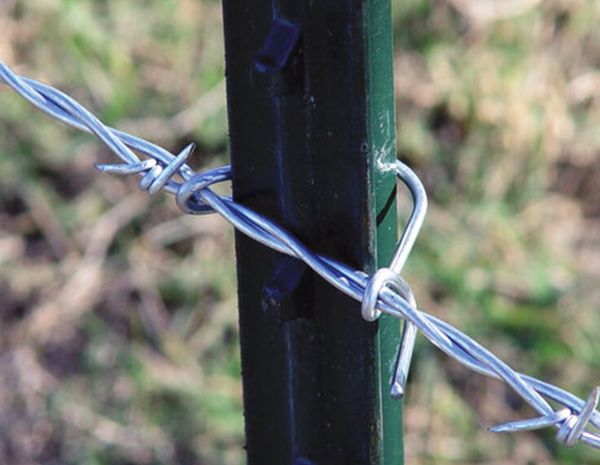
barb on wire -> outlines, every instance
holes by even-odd
[[[447,323],[418,309],[408,285],[399,275],[407,256],[404,236],[390,268],[381,270],[372,277],[327,257],[316,254],[308,249],[291,234],[265,217],[224,196],[218,195],[210,189],[213,184],[230,180],[232,171],[226,166],[196,174],[186,163],[193,149],[193,145],[188,146],[177,156],[152,143],[104,125],[80,104],[56,89],[16,74],[0,60],[0,80],[41,110],[72,127],[95,135],[121,159],[124,164],[97,165],[101,171],[112,174],[141,176],[140,187],[151,195],[161,190],[175,195],[178,207],[186,214],[202,214],[216,212],[238,229],[255,240],[275,250],[295,257],[303,261],[331,285],[360,302],[367,301],[363,308],[368,315],[376,315],[378,311],[402,319],[418,330],[433,344],[448,355],[478,373],[504,381],[534,409],[541,417],[510,423],[492,428],[491,432],[509,432],[554,427],[558,429],[556,440],[570,447],[579,441],[600,450],[600,414],[596,409],[600,396],[600,388],[596,387],[585,401],[557,387],[517,372],[474,340]],[[401,179],[411,179],[416,190],[422,187],[415,174],[404,164],[396,162],[395,169]],[[554,410],[548,401],[558,403],[562,408]],[[151,157],[142,161],[135,152]],[[415,236],[408,232],[410,247]],[[411,227],[421,226],[413,222]]]

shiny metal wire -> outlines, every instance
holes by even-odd
[[[600,449],[600,413],[596,410],[600,396],[600,388],[595,388],[585,401],[557,387],[517,372],[474,340],[449,324],[418,309],[409,287],[399,275],[416,237],[415,228],[421,224],[415,221],[407,226],[408,242],[402,239],[389,270],[370,277],[330,258],[316,254],[308,249],[291,234],[265,217],[235,202],[232,198],[218,195],[210,188],[213,184],[231,180],[231,169],[226,166],[196,174],[186,163],[194,147],[189,146],[176,156],[152,143],[104,125],[93,115],[73,99],[51,87],[16,74],[0,60],[0,81],[6,84],[42,111],[70,126],[95,135],[125,163],[96,166],[102,171],[112,174],[141,176],[140,188],[153,195],[161,190],[175,195],[178,207],[186,214],[203,214],[216,212],[240,231],[266,246],[304,261],[312,269],[335,288],[361,302],[367,297],[366,315],[375,315],[380,312],[402,319],[415,328],[444,353],[476,372],[504,381],[540,415],[536,418],[513,422],[491,428],[491,432],[512,432],[552,427],[558,430],[556,440],[570,447],[579,442]],[[415,174],[404,164],[396,162],[394,168],[401,179],[410,178],[418,190],[420,185]],[[548,401],[553,401],[562,407],[555,410]],[[142,161],[135,152],[150,157]]]

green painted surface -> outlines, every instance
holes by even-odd
[[[370,0],[322,0],[318,2],[290,0],[254,0],[251,4],[224,0],[228,111],[234,198],[289,229],[312,249],[359,269],[375,270],[377,260],[384,265],[392,255],[396,234],[396,215],[393,200],[395,176],[384,167],[395,159],[390,1]],[[263,298],[263,290],[271,285],[274,276],[285,277],[298,270],[276,253],[237,233],[236,238],[241,352],[248,465],[310,463],[321,465],[398,465],[402,464],[401,419],[398,403],[389,402],[386,393],[399,334],[397,322],[366,323],[360,316],[360,305],[308,271],[277,308]],[[278,76],[279,82],[255,72],[253,62],[271,28],[274,9],[277,16],[299,28],[300,42],[294,62]]]
[[[375,262],[378,267],[387,266],[392,257],[397,240],[397,225],[395,195],[396,175],[388,168],[396,160],[396,147],[393,74],[393,54],[391,12],[391,2],[387,0],[370,0],[367,5],[368,10],[365,19],[367,87],[367,128],[370,145],[372,190],[375,220],[377,226]],[[399,341],[400,331],[400,323],[397,319],[384,315],[379,319],[379,332],[375,342],[379,369],[381,419],[382,429],[379,444],[382,465],[399,465],[403,463],[403,443],[402,410],[401,402],[393,399],[388,394],[389,386]]]

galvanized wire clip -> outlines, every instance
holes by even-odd
[[[537,418],[510,423],[490,429],[494,432],[522,431],[550,427],[558,428],[557,440],[570,447],[578,441],[600,450],[600,414],[596,409],[600,395],[600,388],[595,388],[585,401],[555,386],[517,372],[481,345],[451,325],[418,309],[409,287],[399,275],[422,224],[426,206],[426,197],[417,176],[404,164],[396,162],[394,166],[398,176],[407,184],[413,195],[414,208],[390,267],[377,271],[371,279],[363,273],[330,258],[312,252],[290,233],[268,219],[225,196],[218,195],[211,190],[211,185],[229,180],[231,175],[230,167],[226,166],[196,174],[186,163],[193,146],[189,146],[176,156],[152,143],[104,125],[80,104],[56,89],[16,74],[0,61],[0,80],[44,112],[70,126],[95,135],[124,161],[125,165],[99,165],[100,170],[114,174],[137,174],[143,176],[139,187],[150,194],[163,190],[176,196],[177,205],[186,214],[218,213],[238,230],[264,245],[302,261],[331,285],[363,304],[361,313],[369,320],[376,319],[381,312],[405,320],[404,333],[392,382],[392,397],[402,397],[414,342],[414,332],[419,331],[434,345],[449,356],[476,372],[503,381],[541,415]],[[151,157],[143,162],[132,150]],[[547,400],[553,401],[565,408],[555,410]],[[181,181],[173,180],[178,175]]]
[[[367,321],[374,321],[381,315],[381,311],[376,308],[377,300],[382,289],[387,286],[393,288],[403,296],[411,306],[416,307],[416,301],[410,288],[400,275],[403,268],[412,250],[425,219],[428,203],[426,191],[421,181],[415,173],[403,164],[399,163],[396,166],[397,177],[405,183],[411,193],[413,200],[413,209],[399,242],[389,267],[379,269],[372,277],[367,284],[361,306],[362,317]],[[409,321],[405,321],[401,338],[394,375],[391,382],[390,395],[396,399],[401,399],[404,395],[405,386],[409,371],[417,333],[417,327]]]

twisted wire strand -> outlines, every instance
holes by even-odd
[[[141,175],[140,188],[151,195],[162,190],[175,196],[178,207],[186,214],[203,214],[216,212],[240,231],[269,248],[300,259],[335,288],[361,302],[372,278],[333,259],[312,252],[290,233],[267,218],[234,201],[230,197],[217,195],[210,186],[231,180],[231,168],[226,166],[199,173],[195,172],[185,163],[193,150],[193,145],[188,146],[180,154],[175,155],[148,141],[104,125],[92,114],[72,98],[52,87],[14,73],[10,68],[0,61],[0,80],[42,111],[76,129],[95,135],[125,163],[114,165],[97,165],[99,169],[109,174]],[[556,440],[570,447],[579,442],[600,450],[600,414],[596,409],[600,396],[600,388],[595,388],[585,401],[561,388],[517,372],[476,341],[449,324],[420,310],[407,299],[384,285],[379,292],[375,305],[377,310],[411,323],[436,347],[468,368],[483,375],[501,380],[509,386],[541,416],[536,418],[512,422],[489,429],[493,432],[513,432],[553,427],[557,429]],[[399,161],[394,167],[398,173],[410,169]],[[548,400],[558,403],[562,408],[554,410]],[[150,157],[142,161],[134,152]],[[595,428],[596,433],[585,428]]]

